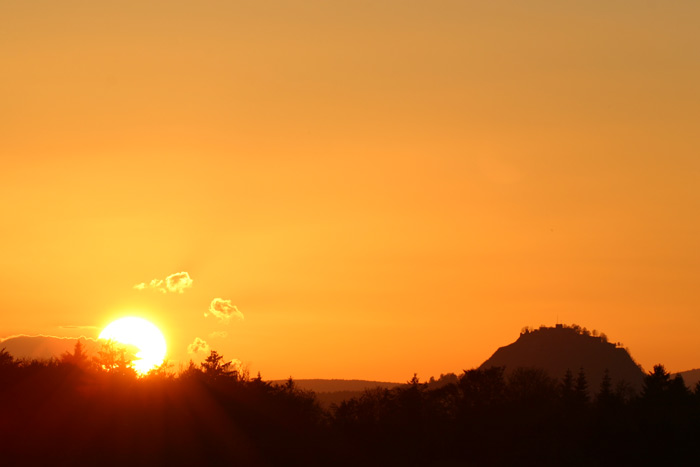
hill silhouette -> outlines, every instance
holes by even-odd
[[[89,353],[96,353],[100,346],[96,339],[86,337],[82,336],[78,338],[72,337],[61,337],[42,335],[17,335],[4,338],[0,338],[0,349],[4,349],[17,358],[34,359],[44,359],[59,358],[63,353],[73,351],[76,342],[80,341],[85,351]]]
[[[16,359],[5,350],[0,350],[0,442],[1,465],[243,465],[252,467],[305,466],[468,465],[472,466],[609,465],[685,465],[696,456],[700,425],[700,389],[690,392],[681,377],[672,377],[661,364],[644,376],[640,391],[613,388],[609,377],[594,396],[582,375],[555,380],[539,368],[513,368],[507,377],[503,366],[465,370],[462,375],[447,374],[423,383],[416,377],[393,388],[377,387],[324,408],[313,391],[300,388],[291,377],[281,384],[254,378],[213,350],[201,364],[191,363],[175,375],[166,364],[144,376],[137,375],[126,358],[106,342],[92,358],[83,352],[82,343],[76,343],[74,351],[48,360]],[[539,352],[569,355],[569,362],[587,364],[582,356],[618,354],[622,362],[635,364],[624,350],[576,327],[561,327],[524,332],[515,344],[498,350]],[[348,387],[344,381],[324,382],[326,388]],[[600,359],[619,376],[614,361]],[[376,382],[355,381],[355,386]]]
[[[362,396],[365,391],[377,388],[390,389],[401,386],[401,383],[377,381],[359,380],[331,379],[300,379],[294,381],[296,387],[302,390],[313,391],[318,401],[322,407],[328,408],[333,404],[339,404],[343,401]],[[271,384],[284,384],[287,380],[272,380]]]
[[[295,386],[304,390],[310,390],[317,393],[322,392],[338,392],[342,391],[361,392],[367,389],[372,389],[378,387],[390,389],[402,384],[403,383],[349,379],[294,379]],[[284,384],[288,380],[271,380],[271,384]]]
[[[583,368],[589,388],[596,393],[607,369],[614,384],[627,384],[638,391],[641,387],[645,373],[621,345],[608,342],[605,335],[589,331],[576,325],[568,326],[559,324],[554,327],[542,327],[535,329],[524,328],[519,337],[514,343],[500,348],[487,360],[479,368],[505,367],[506,376],[517,368],[528,367],[544,369],[552,378],[561,379],[568,370],[575,374]]]
[[[683,378],[685,383],[688,387],[693,388],[700,383],[700,369],[693,369],[690,370],[679,372],[673,375],[674,376],[679,375]]]

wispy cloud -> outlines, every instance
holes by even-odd
[[[132,288],[139,290],[152,289],[165,293],[168,291],[163,287],[163,280],[153,279],[148,284],[144,283],[139,283]]]
[[[62,325],[58,327],[61,329],[76,329],[81,330],[86,329],[91,330],[96,329],[100,329],[96,326],[80,325]]]
[[[236,306],[231,303],[231,300],[227,300],[219,298],[214,298],[211,303],[208,312],[204,312],[205,316],[213,315],[215,317],[223,321],[228,322],[233,317],[242,320],[244,319],[244,315],[240,312]]]
[[[226,331],[216,331],[218,332],[213,332],[209,334],[209,337],[212,338],[225,338],[229,335],[228,334]]]
[[[204,340],[198,337],[196,337],[192,343],[188,345],[187,349],[189,354],[206,353],[210,351],[210,347],[208,343]]]
[[[193,281],[187,272],[180,272],[169,275],[164,279],[154,279],[147,283],[143,282],[135,285],[133,288],[139,290],[151,289],[156,290],[162,293],[172,292],[175,293],[184,293],[184,290],[192,286]]]

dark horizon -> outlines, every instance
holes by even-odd
[[[672,377],[660,364],[644,376],[639,392],[623,380],[615,381],[607,371],[598,388],[589,386],[584,368],[558,379],[551,378],[543,369],[517,368],[507,374],[502,367],[472,369],[422,384],[415,375],[408,383],[391,388],[375,387],[323,406],[314,392],[297,387],[292,377],[282,384],[272,384],[240,370],[214,350],[201,365],[192,364],[176,375],[165,366],[139,378],[126,354],[110,345],[102,348],[97,358],[89,358],[78,343],[73,352],[52,360],[16,360],[4,350],[0,352],[0,443],[3,465],[43,464],[106,465],[224,464],[250,466],[305,465],[423,465],[427,462],[467,465],[616,465],[654,461],[679,462],[695,452],[695,439],[700,433],[700,382],[691,392],[680,376]]]

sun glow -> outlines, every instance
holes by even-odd
[[[144,319],[135,317],[126,317],[117,320],[106,326],[99,336],[99,339],[110,340],[124,345],[137,347],[138,351],[134,354],[136,358],[132,362],[133,367],[139,375],[144,375],[154,368],[158,367],[163,363],[166,352],[166,344],[164,336],[157,327],[150,322]]]

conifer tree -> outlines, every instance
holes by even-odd
[[[575,387],[574,391],[577,402],[582,405],[586,405],[589,401],[588,385],[585,372],[582,366],[577,376],[576,381]]]

